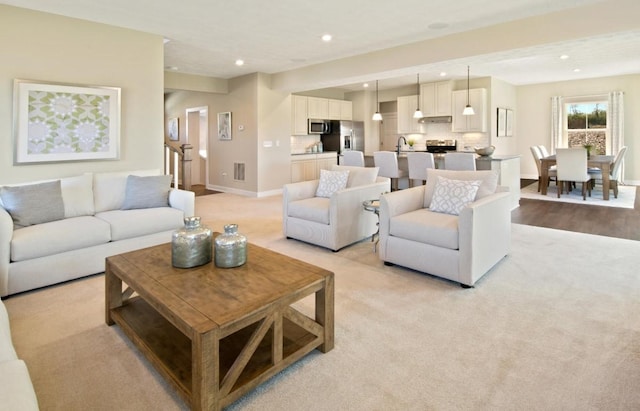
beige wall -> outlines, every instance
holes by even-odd
[[[266,74],[252,74],[228,80],[228,93],[211,93],[182,90],[165,94],[165,129],[169,118],[178,117],[180,124],[180,141],[168,142],[179,146],[187,141],[183,125],[185,121],[185,110],[192,107],[207,106],[209,111],[209,171],[208,188],[228,192],[252,196],[259,196],[279,192],[284,184],[290,182],[290,95],[270,90],[270,76]],[[232,141],[222,141],[217,139],[217,112],[232,112]],[[237,181],[233,179],[234,163],[245,163],[245,181]],[[173,81],[172,88],[182,88],[180,81]],[[182,76],[187,82],[187,86],[194,83],[186,76]]]
[[[163,41],[162,37],[90,22],[0,5],[0,49],[2,53],[2,63],[0,67],[0,184],[76,175],[83,172],[112,171],[163,167],[163,97]],[[13,165],[13,136],[12,132],[13,110],[13,79],[37,80],[44,82],[52,82],[120,87],[122,96],[120,151],[120,161],[97,161],[26,165]]]
[[[514,121],[513,135],[509,137],[497,137],[497,108],[505,108],[514,110],[514,114],[518,112],[517,107],[517,87],[511,84],[494,78],[491,81],[491,87],[489,92],[490,100],[488,107],[490,112],[489,123],[489,128],[490,144],[496,146],[496,154],[512,154],[517,152],[517,145],[516,143],[518,139],[517,126]]]
[[[625,179],[627,183],[640,184],[640,145],[638,141],[640,134],[640,120],[637,114],[640,110],[640,75],[621,76],[524,86],[517,87],[517,110],[516,114],[517,144],[517,153],[522,155],[521,168],[521,173],[523,177],[535,178],[538,174],[529,149],[531,145],[543,144],[550,147],[550,100],[552,96],[562,96],[566,97],[605,94],[611,91],[624,91],[625,143],[629,148],[625,158]]]

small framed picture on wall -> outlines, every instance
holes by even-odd
[[[506,122],[507,110],[504,108],[498,108],[497,111],[497,137],[502,137],[506,136]]]
[[[223,112],[218,114],[218,136],[219,140],[232,140],[231,130],[232,132],[231,117],[231,112]]]
[[[168,127],[168,132],[169,140],[175,141],[179,140],[179,119],[177,118],[172,118],[169,120]]]

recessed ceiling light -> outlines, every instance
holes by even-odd
[[[441,72],[440,75],[442,77],[446,76],[448,74],[445,72]]]
[[[329,34],[325,34],[321,37],[324,42],[330,42],[332,40],[332,36]]]
[[[166,38],[164,38],[163,41],[164,44],[166,44],[171,41],[170,39]]]
[[[369,84],[368,83],[364,83],[363,86],[365,88],[369,87]]]
[[[178,70],[178,67],[174,66],[165,66],[164,69],[167,70],[175,71]]]
[[[569,57],[568,55],[562,55],[561,54],[560,59],[564,59],[563,60],[570,58]]]
[[[244,61],[240,59],[239,59],[235,61],[235,65],[240,66],[244,65]]]
[[[577,68],[576,68],[572,71],[576,72],[576,73],[581,71],[581,69]]]

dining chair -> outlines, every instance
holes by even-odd
[[[591,197],[591,176],[588,171],[587,164],[587,151],[583,148],[556,148],[557,179],[558,185],[557,195],[558,199],[564,191],[563,189],[566,184],[568,194],[571,190],[571,186],[572,182],[582,182],[582,192],[583,200],[586,200],[587,191]]]
[[[374,155],[374,166],[379,168],[378,176],[387,177],[391,179],[391,190],[394,191],[398,189],[398,182],[400,178],[406,178],[408,175],[406,171],[399,169],[398,162],[397,153],[390,151],[378,151],[373,153]]]
[[[445,169],[450,170],[476,170],[476,161],[475,163],[476,153],[445,153],[444,160]]]
[[[547,157],[550,155],[546,147],[547,146],[541,145],[536,146],[539,148],[542,158]]]
[[[625,155],[627,150],[627,146],[623,146],[618,152],[615,157],[610,171],[610,188],[613,189],[614,197],[617,198],[618,196],[618,180],[620,179],[621,167]],[[602,171],[599,169],[590,169],[589,173],[594,183],[592,186],[595,185],[595,181],[598,180],[602,181]]]
[[[407,154],[409,181],[409,186],[412,187],[414,180],[420,180],[422,185],[424,185],[427,179],[427,168],[435,169],[434,157],[432,153],[420,152],[411,152]]]
[[[343,165],[348,166],[353,166],[364,167],[365,165],[363,152],[359,151],[354,151],[350,150],[344,152],[343,157]]]
[[[537,167],[538,173],[538,187],[537,191],[540,192],[542,185],[542,175],[541,158],[544,157],[541,151],[543,146],[535,146],[530,146],[531,152],[534,158],[535,163]],[[551,180],[557,180],[556,166],[555,165],[549,168],[548,173],[549,178],[545,183],[548,187]]]

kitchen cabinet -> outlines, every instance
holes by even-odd
[[[305,96],[292,95],[292,99],[291,106],[292,110],[291,123],[291,135],[308,135],[308,121],[307,108],[308,98]]]
[[[291,166],[291,181],[292,183],[296,182],[314,180],[319,178],[321,169],[330,170],[332,165],[337,165],[337,152],[326,152],[328,153],[308,154],[296,155],[292,157]]]
[[[480,89],[473,89],[469,90],[469,103],[473,108],[476,114],[466,116],[462,114],[464,109],[467,104],[467,90],[460,90],[452,92],[452,118],[453,116],[452,129],[453,132],[487,132],[486,106],[487,102],[486,89],[482,88]]]
[[[346,120],[351,121],[353,120],[352,111],[353,113],[352,107],[352,103],[351,101],[341,100],[335,100],[340,102],[340,108],[341,106],[340,113],[340,120]]]
[[[403,96],[397,98],[397,130],[399,134],[410,134],[423,133],[422,124],[418,123],[418,119],[412,118],[417,108],[418,96],[416,95],[411,96]]]
[[[329,100],[325,98],[308,97],[308,118],[315,119],[329,119]]]
[[[452,85],[450,81],[442,81],[444,82],[426,83],[420,85],[420,109],[425,117],[444,116],[451,116],[452,94]]]

